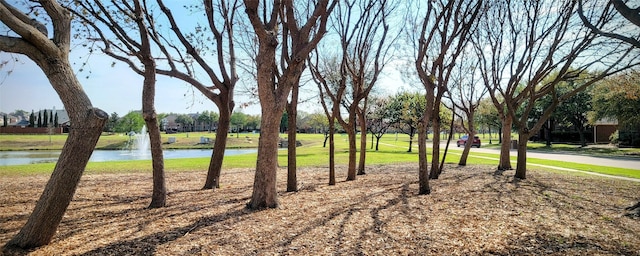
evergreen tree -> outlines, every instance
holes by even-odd
[[[58,114],[56,111],[53,122],[54,127],[59,127],[59,123]]]
[[[33,109],[29,117],[29,127],[34,127],[36,121],[35,119],[35,115]]]
[[[37,123],[37,127],[42,127],[42,111],[39,111]]]
[[[53,110],[52,110],[49,115],[49,125],[50,123],[53,127],[54,123],[54,119],[53,121],[54,117],[54,113]]]
[[[7,127],[8,123],[8,119],[6,113],[3,117],[3,127]]]
[[[48,122],[49,118],[48,117],[48,113],[46,109],[45,108],[43,116],[42,127],[46,127],[48,126]]]

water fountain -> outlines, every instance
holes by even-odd
[[[136,143],[135,147],[137,151],[137,155],[144,155],[149,154],[149,146],[150,148],[149,136],[147,132],[147,128],[144,124],[139,134],[136,134]]]
[[[150,151],[149,150],[150,145],[149,138],[146,125],[144,125],[139,133],[133,132],[134,131],[129,132],[129,140],[126,147],[122,154],[127,155],[134,156],[137,158],[141,159],[145,156],[149,155]]]

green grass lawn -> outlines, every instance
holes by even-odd
[[[387,134],[380,139],[379,152],[370,148],[371,139],[368,140],[367,157],[367,164],[417,163],[418,159],[417,149],[415,140],[413,152],[407,152],[409,139],[407,135],[399,134]],[[328,147],[323,147],[324,135],[316,134],[299,134],[297,139],[302,142],[304,146],[297,148],[297,163],[299,167],[316,166],[327,166],[329,158],[328,153]],[[66,135],[53,135],[50,144],[47,135],[0,135],[0,144],[3,150],[20,144],[24,148],[36,147],[40,149],[56,149],[56,145],[65,143]],[[125,161],[95,162],[89,163],[86,169],[86,173],[141,172],[151,172],[151,160]],[[640,178],[640,171],[620,168],[605,168],[601,166],[536,159],[528,159],[528,163],[546,165],[636,178]],[[187,159],[165,159],[165,168],[168,172],[179,171],[202,171],[208,168],[209,158],[191,158]],[[52,171],[55,163],[43,163],[17,166],[5,166],[0,169],[0,175],[23,175],[48,173]],[[186,148],[190,145],[198,145],[209,149],[212,145],[199,145],[200,137],[204,136],[213,139],[216,134],[206,133],[195,133],[163,134],[163,141],[170,137],[176,137],[178,146]],[[225,157],[223,168],[250,168],[255,166],[257,154],[250,154],[230,156]],[[259,134],[247,133],[238,135],[234,134],[230,135],[228,144],[230,148],[237,148],[256,147]],[[346,134],[336,134],[336,164],[345,166],[348,162],[348,147]],[[467,164],[497,165],[498,154],[478,153],[472,151]],[[100,138],[98,148],[119,143],[128,140],[128,136],[114,135],[105,135]],[[446,163],[458,163],[461,151],[452,144],[450,154],[447,154]],[[279,150],[279,162],[281,166],[285,166],[287,162],[287,150]],[[286,138],[287,134],[280,134],[281,138]],[[48,143],[49,147],[37,147]],[[517,156],[513,155],[512,160]]]

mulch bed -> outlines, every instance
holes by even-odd
[[[359,255],[591,255],[640,255],[640,218],[627,208],[640,201],[640,183],[588,176],[529,170],[527,180],[514,180],[512,171],[496,174],[491,166],[448,166],[440,179],[431,181],[432,191],[431,195],[417,195],[417,164],[369,166],[366,175],[358,176],[356,181],[342,182],[328,187],[328,168],[302,168],[298,173],[300,191],[293,193],[284,192],[286,175],[285,168],[278,172],[279,208],[259,211],[248,210],[245,206],[251,196],[254,173],[251,169],[223,170],[222,187],[216,191],[200,190],[205,178],[205,171],[167,173],[169,189],[168,206],[161,209],[145,209],[150,202],[151,174],[144,173],[122,174],[89,174],[84,176],[54,239],[50,244],[28,252],[5,249],[4,254],[63,255]],[[48,176],[4,176],[0,181],[0,244],[6,243],[26,221],[47,180]],[[347,174],[341,166],[336,176],[342,181]]]

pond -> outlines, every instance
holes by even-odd
[[[39,163],[56,162],[61,152],[59,151],[46,151],[0,151],[0,166],[21,165]],[[89,162],[96,162],[118,161],[133,160],[148,160],[152,158],[150,152],[140,153],[136,150],[131,151],[127,150],[94,150]],[[164,150],[164,159],[195,158],[210,157],[212,153],[212,149],[182,149],[178,150]],[[228,149],[224,151],[226,156],[243,154],[256,153],[258,149]]]

